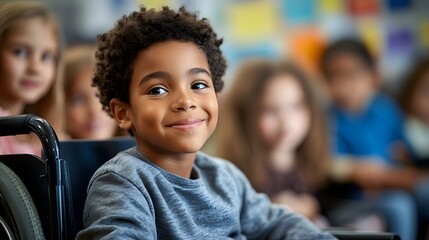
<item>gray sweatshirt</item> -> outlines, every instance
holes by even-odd
[[[233,164],[198,152],[191,175],[196,179],[188,179],[175,175],[160,168],[138,152],[135,147],[119,154],[99,168],[90,181],[85,205],[83,218],[85,229],[78,234],[77,239],[235,239],[336,239],[328,233],[322,233],[306,219],[288,210],[272,205],[266,195],[256,193],[253,189],[244,175]]]

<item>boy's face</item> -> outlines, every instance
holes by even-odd
[[[352,112],[361,110],[365,105],[375,91],[377,82],[375,73],[368,68],[362,61],[360,58],[352,54],[344,52],[345,53],[337,53],[330,58],[327,67],[327,74],[328,86],[332,99],[334,103],[347,110]]]
[[[121,129],[132,129],[136,138],[138,149],[148,156],[155,154],[159,156],[175,154],[194,153],[198,151],[215,129],[218,115],[218,103],[205,53],[192,42],[167,41],[154,44],[148,48],[138,53],[133,63],[133,72],[130,85],[130,104],[124,104],[123,112],[112,109]]]

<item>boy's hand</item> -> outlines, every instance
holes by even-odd
[[[405,167],[407,168],[389,169],[389,170],[385,178],[385,186],[388,187],[397,188],[401,188],[407,190],[412,190],[416,184],[421,175],[418,170],[411,167]]]
[[[351,179],[357,184],[364,189],[369,190],[373,190],[389,188],[399,188],[407,190],[411,190],[419,177],[418,171],[415,169],[410,167],[404,168],[394,168],[377,163],[371,162],[365,161],[367,162],[360,162],[354,163]]]
[[[371,160],[367,161],[360,161],[358,162],[354,162],[351,174],[351,180],[358,185],[364,189],[379,189],[384,187],[385,183],[385,178],[389,171],[387,167],[379,163],[375,163],[375,162]]]

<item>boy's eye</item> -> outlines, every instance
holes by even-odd
[[[18,48],[13,50],[14,55],[20,58],[25,58],[28,54],[28,52],[26,48]]]
[[[147,94],[152,95],[159,95],[167,93],[167,90],[165,88],[159,87],[153,87],[155,88],[151,88],[147,93]]]
[[[202,82],[197,82],[193,84],[192,83],[191,89],[196,90],[200,89],[204,89],[208,87],[208,85],[206,83]]]

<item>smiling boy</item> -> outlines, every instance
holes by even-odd
[[[136,138],[137,146],[120,153],[97,170],[89,184],[83,219],[86,228],[78,234],[77,239],[285,239],[336,239],[327,233],[322,233],[307,220],[285,209],[272,206],[266,196],[255,192],[243,174],[230,163],[198,152],[215,128],[218,115],[218,105],[216,93],[222,89],[226,64],[219,47],[222,42],[213,31],[206,19],[198,19],[196,15],[188,12],[183,8],[177,11],[165,7],[160,11],[142,9],[120,19],[110,32],[100,35],[96,71],[93,81],[100,91],[100,99],[105,109],[114,117],[121,128],[131,131]]]

